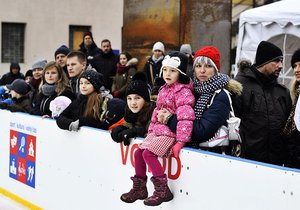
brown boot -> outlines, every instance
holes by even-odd
[[[144,204],[148,206],[155,206],[159,205],[163,202],[167,202],[173,199],[173,195],[170,190],[167,184],[168,179],[167,179],[166,175],[163,177],[152,177],[151,180],[153,182],[155,190],[152,196],[151,196],[144,200]]]
[[[146,178],[142,178],[135,176],[133,177],[131,177],[131,179],[133,182],[133,188],[127,193],[122,194],[120,198],[123,201],[127,203],[132,203],[139,199],[143,200],[144,199],[148,197],[148,192],[146,186],[147,180],[147,176]]]

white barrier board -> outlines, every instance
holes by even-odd
[[[119,199],[121,194],[130,190],[132,183],[129,176],[134,175],[133,161],[133,152],[141,140],[135,140],[128,148],[111,140],[109,132],[101,130],[84,127],[78,132],[71,132],[59,129],[54,120],[0,110],[0,188],[4,189],[43,209],[55,210],[110,209],[149,209],[139,200],[132,204],[126,204]],[[211,153],[202,151],[184,148],[178,158],[171,157],[167,159],[161,160],[165,168],[165,172],[169,178],[169,184],[174,196],[173,200],[151,209],[165,209],[174,210],[191,209],[214,210],[219,209],[242,210],[283,210],[298,210],[300,205],[300,171]],[[149,193],[154,192],[152,183],[148,182]],[[149,171],[148,178],[152,177]]]

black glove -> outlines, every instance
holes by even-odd
[[[123,139],[119,137],[119,134],[126,129],[128,129],[128,128],[122,125],[120,125],[112,129],[111,136],[112,139],[116,142],[118,142],[116,143],[122,142]]]
[[[137,137],[136,136],[136,134],[133,129],[126,129],[119,133],[119,138],[121,138],[123,142],[123,143],[125,146],[130,145],[130,142],[131,138]]]

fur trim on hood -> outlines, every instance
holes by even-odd
[[[250,60],[245,59],[242,59],[238,62],[237,66],[240,72],[241,70],[241,72],[244,71],[245,69],[249,69],[250,68],[252,64]]]
[[[233,79],[230,79],[228,84],[225,87],[225,89],[232,93],[236,95],[240,95],[239,96],[242,94],[243,87],[241,83]]]
[[[126,66],[136,66],[138,63],[138,59],[136,58],[132,58],[127,62]]]

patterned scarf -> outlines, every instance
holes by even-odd
[[[283,132],[288,135],[292,133],[296,128],[295,122],[294,119],[295,111],[296,107],[300,92],[300,84],[297,89],[297,90],[294,103],[292,107],[291,111],[286,124],[284,129]]]
[[[207,107],[210,102],[210,100],[213,95],[215,91],[224,88],[228,83],[230,78],[226,75],[220,73],[213,76],[208,80],[203,82],[199,81],[195,76],[193,77],[194,87],[195,92],[200,95],[196,102],[194,109],[195,113],[196,119],[200,119],[201,118],[204,111]]]

